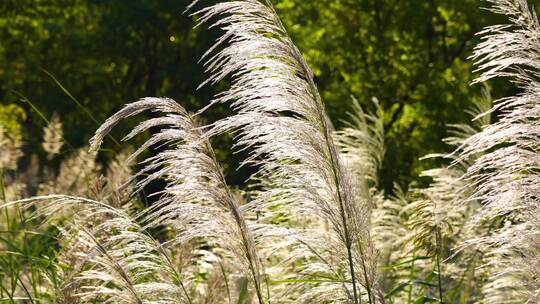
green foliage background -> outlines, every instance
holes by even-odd
[[[39,149],[44,122],[39,113],[48,118],[56,111],[64,123],[66,139],[72,148],[84,145],[101,122],[126,103],[148,96],[168,96],[194,111],[206,104],[215,92],[206,87],[196,90],[205,77],[198,59],[211,44],[217,33],[201,28],[193,29],[195,19],[182,12],[191,0],[2,0],[0,6],[0,119],[18,131],[17,123],[24,122],[24,137],[32,149]],[[418,160],[422,155],[446,149],[441,139],[447,136],[445,125],[469,119],[463,111],[480,93],[480,87],[470,87],[473,67],[467,58],[477,41],[474,34],[486,25],[495,23],[494,16],[479,8],[479,0],[315,0],[274,0],[276,7],[291,35],[311,65],[328,110],[337,128],[346,120],[352,94],[369,108],[373,96],[379,99],[386,113],[387,153],[380,183],[389,191],[396,182],[404,186],[412,182],[423,182],[417,177],[420,170],[432,165]],[[249,172],[234,170],[236,157],[229,153],[230,138],[218,139],[216,146],[233,183],[240,183]],[[212,121],[223,115],[219,108],[206,114],[205,119]],[[509,90],[507,86],[495,84],[494,95],[500,96]],[[115,138],[120,138],[130,126],[116,130]],[[77,103],[55,82],[54,77],[73,96]],[[114,142],[107,142],[111,148],[116,148]]]

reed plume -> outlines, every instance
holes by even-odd
[[[256,247],[256,235],[247,210],[239,204],[226,182],[209,141],[195,122],[195,116],[189,114],[173,100],[164,98],[146,98],[136,102],[129,104],[110,118],[96,131],[96,135],[91,140],[91,148],[97,151],[103,139],[117,123],[126,118],[148,110],[161,113],[162,116],[144,121],[124,138],[129,139],[153,127],[162,127],[161,131],[153,136],[130,156],[130,160],[134,159],[147,148],[156,145],[166,145],[167,149],[143,161],[144,168],[136,174],[143,177],[137,186],[141,188],[152,180],[161,179],[167,182],[159,201],[145,212],[145,220],[150,228],[166,224],[177,232],[171,244],[184,244],[197,239],[220,240],[221,246],[229,250],[238,264],[238,269],[242,271],[250,280],[260,303],[265,303],[266,295],[264,289],[263,266]]]
[[[8,136],[5,131],[1,124],[0,127],[0,171],[3,175],[5,171],[9,170],[13,170],[17,168],[17,162],[22,155],[21,147],[22,143],[20,136],[17,135],[13,136]]]
[[[49,221],[58,220],[62,227],[61,239],[63,247],[57,265],[58,283],[54,288],[55,298],[60,302],[76,301],[82,303],[92,303],[96,301],[119,303],[190,303],[181,277],[171,262],[171,258],[158,242],[154,239],[134,220],[132,206],[126,205],[121,208],[115,208],[105,203],[84,198],[61,195],[50,195],[17,201],[13,204],[22,205],[26,210],[32,207],[37,210],[33,216],[44,218]],[[71,210],[72,215],[66,218],[64,209]]]
[[[45,152],[47,153],[48,159],[52,159],[55,155],[59,154],[64,143],[62,124],[58,115],[54,114],[48,124],[43,131],[43,139],[42,146]]]
[[[538,39],[540,35],[540,25],[535,12],[528,4],[526,0],[488,0],[492,12],[507,16],[510,23],[488,27],[479,33],[483,41],[476,47],[472,57],[481,74],[474,82],[479,83],[500,77],[509,78],[522,91],[515,96],[506,97],[496,101],[491,109],[487,110],[484,115],[496,112],[498,119],[478,133],[465,140],[459,148],[458,162],[473,158],[472,164],[462,178],[466,180],[471,193],[467,201],[480,201],[482,205],[478,210],[473,220],[477,224],[502,218],[509,224],[496,229],[488,236],[483,236],[469,242],[496,251],[489,256],[498,258],[498,263],[508,265],[504,270],[492,279],[490,291],[495,292],[498,288],[516,290],[523,295],[527,293],[528,303],[536,303],[540,289],[536,278],[537,268],[536,263],[530,263],[540,256],[537,248],[539,227],[537,223],[538,211],[538,186],[540,181],[538,153],[539,131],[538,118],[540,114],[540,107],[537,101],[540,94],[540,84],[538,80],[540,43]],[[514,282],[514,286],[503,285],[496,287],[494,280],[504,275],[525,278]],[[504,248],[512,254],[497,254],[497,248]]]
[[[234,115],[213,123],[208,135],[213,136],[229,132],[236,133],[236,146],[250,151],[250,156],[243,164],[259,168],[259,177],[269,176],[270,183],[266,191],[260,192],[253,205],[259,207],[270,201],[294,209],[297,215],[309,215],[329,224],[331,236],[322,249],[341,260],[338,264],[328,265],[336,271],[345,267],[347,284],[337,283],[343,296],[353,303],[361,303],[362,292],[366,292],[366,300],[371,303],[383,301],[382,294],[378,289],[374,265],[374,254],[369,233],[369,203],[357,200],[359,190],[350,171],[345,167],[333,137],[333,127],[325,112],[324,105],[313,78],[313,73],[292,41],[269,1],[244,0],[240,1],[226,1],[204,8],[193,14],[200,16],[200,23],[210,23],[212,27],[220,28],[223,33],[216,43],[203,57],[207,71],[210,75],[205,83],[214,84],[230,76],[231,87],[217,96],[210,104],[227,104],[235,111]],[[198,2],[194,0],[192,7]]]

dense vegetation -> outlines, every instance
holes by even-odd
[[[365,107],[371,107],[371,98],[378,98],[384,111],[387,151],[381,177],[384,188],[389,192],[396,181],[404,188],[431,164],[417,160],[423,155],[447,149],[441,140],[447,136],[446,124],[466,122],[468,118],[463,111],[473,99],[480,97],[480,87],[470,87],[473,65],[467,59],[478,39],[474,34],[487,25],[499,22],[494,16],[481,9],[477,0],[427,1],[362,0],[322,1],[281,0],[274,3],[289,33],[309,63],[330,116],[336,126],[340,126],[351,108],[351,96],[356,97]],[[36,110],[51,118],[54,112],[60,115],[65,126],[66,140],[76,147],[84,145],[101,122],[125,103],[147,96],[166,96],[180,101],[190,111],[206,105],[216,91],[208,86],[195,90],[205,77],[197,61],[213,41],[218,32],[214,30],[192,29],[196,18],[181,14],[191,0],[47,1],[33,1],[7,0],[0,4],[0,104],[24,108],[26,140],[37,152],[40,130],[46,124]],[[239,185],[247,177],[248,171],[235,172],[235,161],[227,153],[227,140],[216,146],[221,159],[227,163],[228,180]],[[223,115],[223,110],[217,109],[204,115],[210,122]],[[511,87],[504,83],[496,86],[496,96],[503,96]],[[81,104],[76,103],[55,82],[51,75]],[[127,124],[112,135],[118,139],[128,128]],[[108,141],[107,146],[116,149],[117,145]],[[26,103],[24,95],[37,109]]]
[[[538,120],[540,23],[528,0],[486,0],[482,11],[477,0],[407,2],[388,0],[300,1],[296,0],[182,1],[36,1],[28,6],[22,1],[8,0],[0,3],[0,141],[0,267],[0,302],[104,303],[537,303],[539,295],[538,276]]]

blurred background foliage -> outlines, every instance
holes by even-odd
[[[0,5],[0,121],[11,132],[22,134],[28,149],[39,153],[42,129],[47,118],[58,112],[64,125],[65,138],[71,149],[85,145],[99,124],[125,104],[147,96],[165,96],[173,98],[189,109],[195,110],[205,105],[216,92],[207,87],[196,90],[205,77],[204,71],[198,61],[218,33],[202,28],[193,29],[196,20],[183,12],[190,0],[1,0]],[[481,87],[470,85],[473,69],[468,58],[477,40],[474,34],[486,25],[495,23],[494,16],[479,8],[479,0],[315,0],[272,0],[294,40],[311,65],[329,113],[337,128],[343,125],[353,96],[369,109],[373,96],[379,100],[385,112],[385,130],[387,134],[387,153],[380,183],[389,191],[393,184],[423,183],[418,176],[420,171],[433,165],[419,160],[422,155],[447,150],[441,139],[447,136],[445,124],[462,122],[470,118],[463,112],[474,98],[479,98]],[[232,183],[238,184],[246,178],[247,170],[236,170],[238,156],[230,155],[230,138],[217,139],[216,147]],[[210,122],[222,117],[224,109],[217,108],[203,115],[206,121]],[[509,86],[495,83],[493,93],[495,97],[508,93]],[[112,133],[119,140],[130,125],[125,125]],[[105,145],[117,151],[117,145],[110,139]]]

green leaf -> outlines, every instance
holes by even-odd
[[[247,303],[248,285],[248,279],[244,277],[242,280],[239,293],[237,304],[243,304]]]
[[[292,283],[348,283],[352,282],[348,280],[343,280],[323,279],[288,279],[284,280],[277,280],[269,282],[273,285],[283,284]]]
[[[435,298],[426,296],[423,296],[415,301],[415,304],[419,304],[430,303],[439,302],[439,300]]]
[[[415,261],[431,259],[433,257],[427,256],[418,256],[411,258],[398,263],[393,264],[386,267],[384,268],[395,268],[399,266],[404,266],[402,265],[410,266],[411,263]]]
[[[431,287],[438,287],[438,285],[427,281],[417,280],[412,280],[414,281],[409,281],[403,282],[401,283],[384,296],[386,297],[384,298],[389,298],[402,291],[408,286],[413,285],[419,285]]]
[[[396,287],[384,296],[388,299],[390,298],[396,294],[404,290],[407,286],[411,285],[410,282],[404,282],[402,283],[401,283]]]

